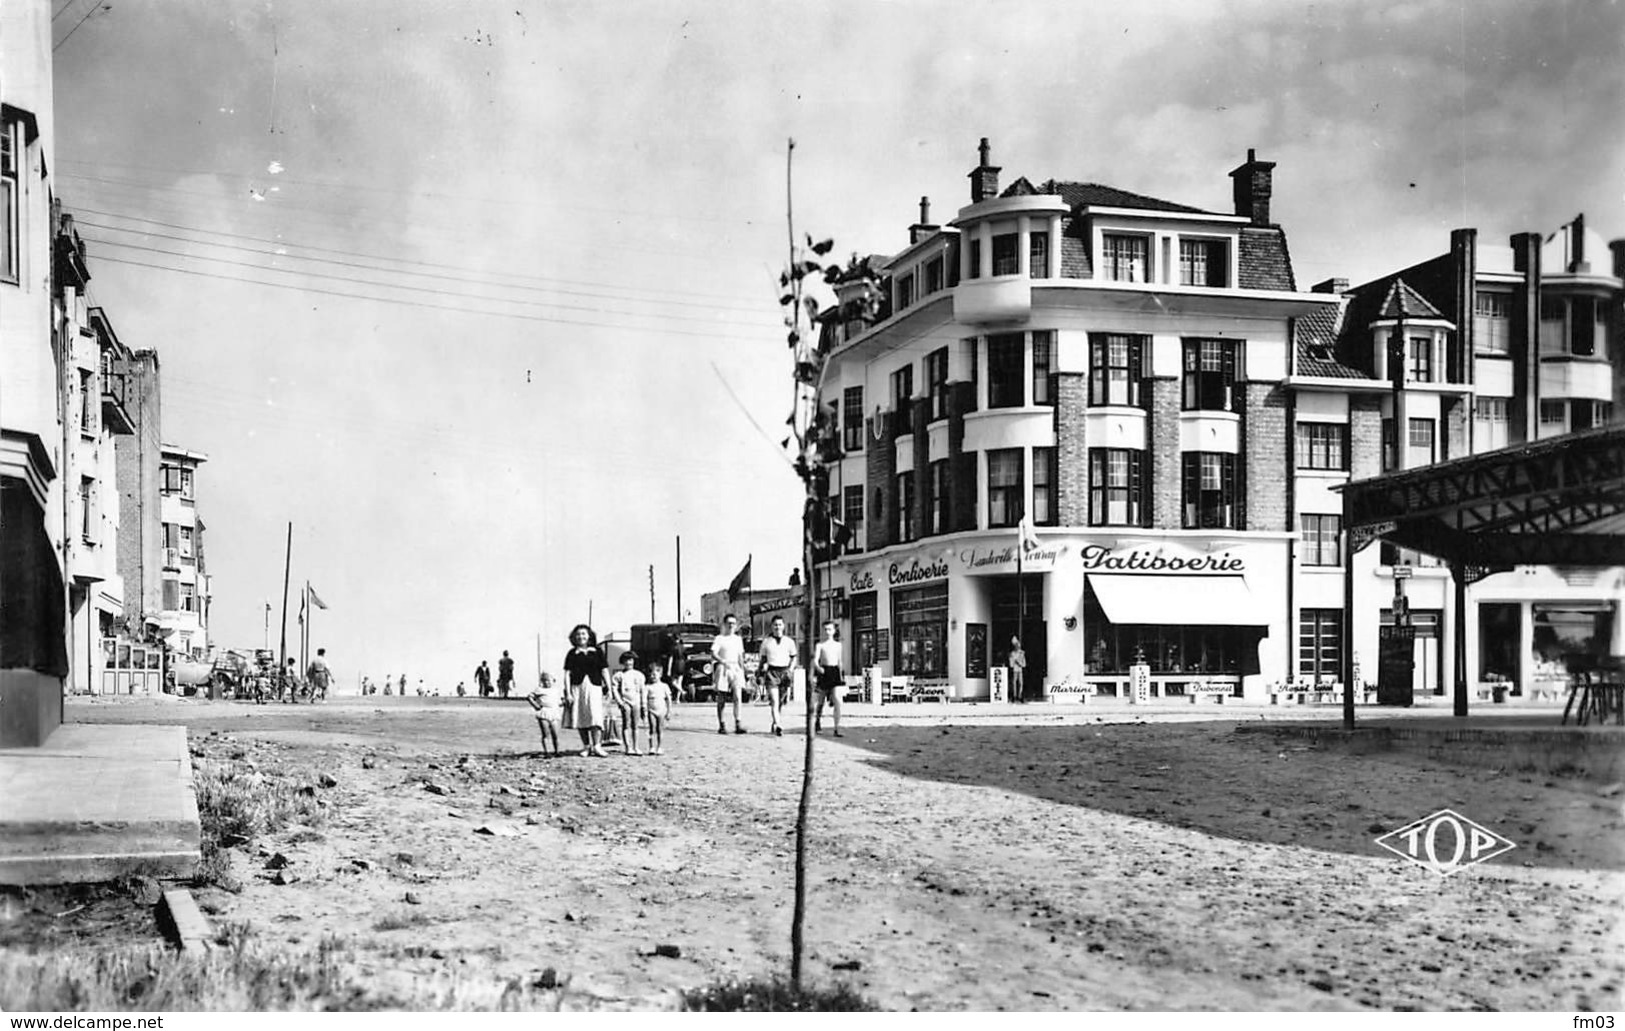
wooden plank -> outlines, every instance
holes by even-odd
[[[208,922],[199,909],[189,890],[181,887],[163,891],[160,919],[166,932],[178,945],[182,951],[199,950],[205,949],[212,932]]]

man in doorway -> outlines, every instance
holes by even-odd
[[[512,686],[514,673],[514,664],[507,650],[504,650],[499,661],[497,684],[499,697],[504,699],[508,698]]]
[[[1027,664],[1027,660],[1019,636],[1011,638],[1011,648],[1006,662],[1010,670],[1010,682],[1009,693],[1010,701],[1025,701],[1024,673]]]
[[[761,663],[758,673],[758,680],[767,697],[772,721],[772,734],[782,736],[780,714],[793,681],[793,671],[798,659],[798,648],[796,642],[785,634],[785,619],[781,616],[774,616],[770,622],[770,634],[761,641],[759,653]]]
[[[713,687],[716,693],[717,716],[720,735],[728,732],[722,719],[725,707],[731,697],[735,734],[746,733],[739,718],[744,680],[743,660],[744,644],[738,632],[738,619],[733,613],[724,616],[722,631],[712,641],[713,669]]]

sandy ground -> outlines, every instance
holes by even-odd
[[[1233,730],[1233,721],[1112,724],[1078,716],[967,722],[849,720],[843,740],[818,740],[807,929],[809,972],[820,980],[846,979],[887,1009],[1462,1009],[1619,1010],[1625,981],[1625,816],[1620,795],[1597,783],[1435,763],[1406,754],[1351,755]],[[188,701],[74,702],[68,716],[81,721],[184,723],[201,758],[330,774],[327,826],[233,849],[243,892],[199,891],[214,919],[307,945],[334,934],[348,938],[385,982],[458,968],[463,976],[534,979],[551,966],[579,997],[609,1008],[663,1008],[680,988],[788,968],[794,825],[803,739],[767,736],[765,710],[750,711],[747,736],[720,736],[706,707],[680,707],[663,756],[543,759],[524,703],[365,698],[297,708]],[[1520,843],[1508,855],[1443,879],[1374,846],[1375,836],[1448,806]],[[293,884],[272,884],[262,848],[288,857]],[[652,956],[656,945],[677,945],[679,958]]]

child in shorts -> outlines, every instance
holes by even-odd
[[[638,727],[643,717],[644,690],[646,685],[645,676],[636,669],[636,655],[630,651],[621,656],[621,671],[613,675],[611,694],[618,711],[619,724],[627,755],[643,755],[638,748]]]
[[[663,754],[663,726],[670,713],[671,694],[669,686],[664,682],[659,664],[649,669],[644,690],[644,709],[648,722],[648,733],[651,747],[649,754],[658,756]]]
[[[550,672],[542,672],[540,680],[540,688],[526,697],[535,713],[542,740],[542,753],[544,757],[561,755],[557,729],[562,719],[564,696],[563,688]],[[551,741],[551,752],[549,752],[549,741]]]

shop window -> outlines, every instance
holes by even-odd
[[[898,674],[924,678],[939,678],[947,676],[948,584],[940,583],[914,589],[892,592],[893,615],[892,626],[894,671]]]
[[[992,275],[997,276],[1017,275],[1019,271],[1019,233],[1009,233],[992,236]]]
[[[1055,402],[1054,331],[1033,331],[1032,336],[1033,366],[1032,403],[1037,406],[1053,406]]]
[[[1296,462],[1299,469],[1344,471],[1348,470],[1347,427],[1339,423],[1298,423],[1296,429]]]
[[[946,417],[948,413],[948,378],[949,356],[948,348],[944,347],[929,353],[925,358],[927,383],[928,421],[934,422]]]
[[[1103,277],[1108,280],[1124,282],[1149,282],[1149,241],[1146,236],[1108,233],[1102,236],[1102,258],[1101,265]]]
[[[896,434],[902,436],[913,432],[912,398],[913,394],[913,365],[909,364],[902,367],[891,375],[894,412],[897,420]]]
[[[897,474],[896,540],[899,544],[915,540],[918,536],[917,527],[914,517],[915,485],[913,471]]]
[[[1228,453],[1202,452],[1188,452],[1183,455],[1184,507],[1183,526],[1188,529],[1242,529],[1240,497],[1237,480],[1236,456]]]
[[[1132,665],[1143,660],[1155,675],[1243,676],[1257,673],[1259,668],[1257,653],[1262,627],[1145,625],[1110,623],[1091,586],[1086,584],[1082,625],[1087,629],[1085,648],[1085,670],[1088,675],[1127,675]]]
[[[1239,365],[1239,342],[1227,340],[1188,340],[1184,340],[1183,409],[1233,412],[1239,409],[1236,384]]]
[[[1336,681],[1341,678],[1343,629],[1342,624],[1342,609],[1324,609],[1306,608],[1300,610],[1298,676],[1313,682]]]
[[[988,405],[989,409],[1020,407],[1025,404],[1024,359],[1025,337],[1023,333],[992,334],[988,338]]]
[[[1148,352],[1148,337],[1135,335],[1095,333],[1090,335],[1090,405],[1120,405],[1143,407],[1146,399],[1143,390],[1145,356]]]
[[[1023,479],[1023,451],[1019,448],[993,450],[987,451],[988,475],[988,527],[1015,527],[1022,517]]]
[[[1031,233],[1029,239],[1029,277],[1036,279],[1049,278],[1050,274],[1049,263],[1049,238],[1046,231],[1039,230]]]
[[[861,451],[864,445],[863,387],[847,387],[843,392],[842,409],[843,450],[849,453]]]
[[[950,484],[949,473],[950,464],[948,460],[941,460],[930,463],[930,493],[928,507],[928,533],[934,535],[947,532]]]
[[[849,657],[849,673],[860,676],[864,669],[876,665],[881,657],[876,654],[877,640],[877,596],[875,592],[865,592],[851,596],[849,609],[852,631],[852,644]]]
[[[1033,520],[1036,525],[1051,526],[1059,524],[1058,504],[1056,496],[1058,476],[1058,450],[1053,447],[1034,447],[1033,452]]]
[[[843,491],[843,505],[842,510],[843,520],[851,534],[846,550],[848,554],[863,551],[861,534],[864,515],[864,492],[862,486],[846,486]]]
[[[1613,606],[1606,603],[1571,602],[1559,603],[1537,603],[1530,605],[1533,628],[1533,651],[1536,679],[1560,679],[1572,672],[1592,670],[1609,655],[1614,615]]]
[[[1522,607],[1519,603],[1479,603],[1478,610],[1478,648],[1480,681],[1494,683],[1499,682],[1509,684],[1512,694],[1521,696],[1523,680],[1521,673]]]
[[[1195,240],[1181,239],[1179,246],[1180,260],[1180,284],[1211,287],[1225,287],[1228,269],[1228,249],[1226,243],[1220,240]]]
[[[1314,514],[1302,514],[1300,518],[1301,534],[1301,562],[1307,566],[1342,566],[1341,549],[1341,517],[1336,515]]]
[[[1140,450],[1093,448],[1089,450],[1090,476],[1090,525],[1147,526],[1149,512],[1145,497],[1144,453]]]
[[[1411,382],[1427,383],[1433,381],[1433,342],[1431,337],[1412,337],[1409,341],[1409,377]]]

